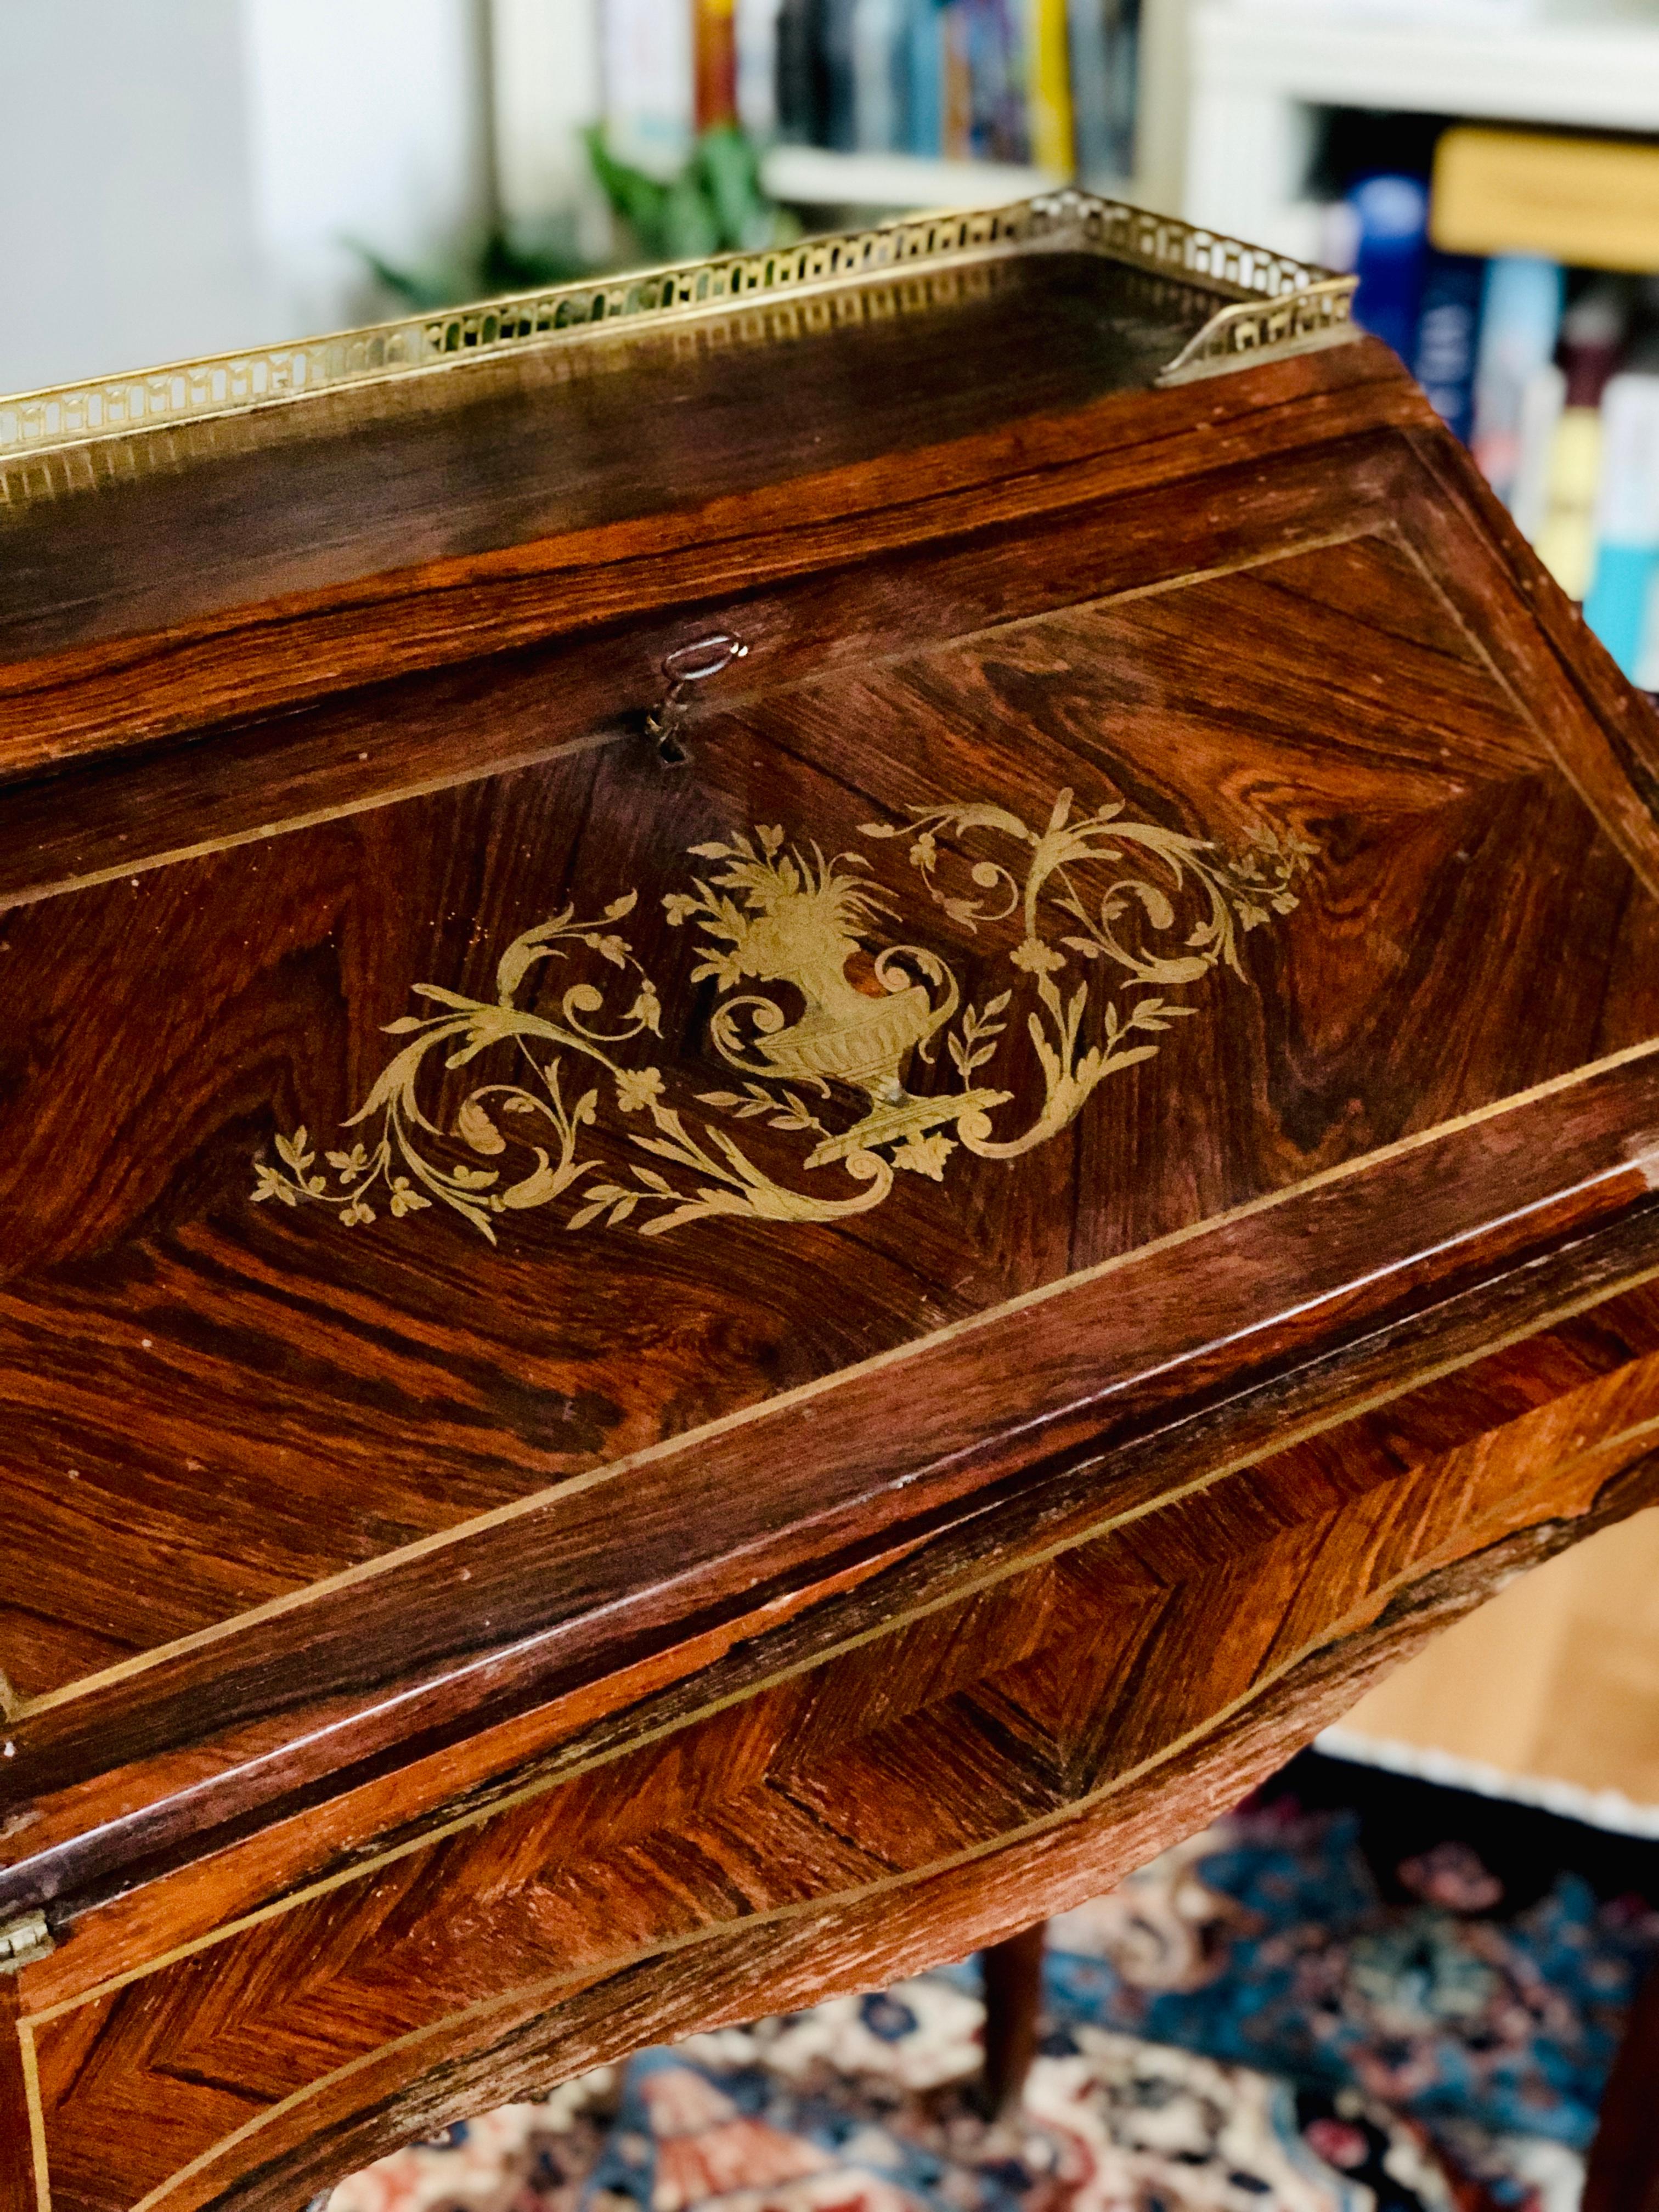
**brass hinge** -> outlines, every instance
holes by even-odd
[[[37,1911],[0,1924],[0,1974],[15,1972],[48,1956],[57,1947],[45,1914]]]

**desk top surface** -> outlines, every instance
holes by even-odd
[[[460,375],[439,374],[180,426],[112,460],[88,447],[75,460],[19,473],[19,498],[0,508],[0,653],[9,661],[168,628],[224,610],[654,514],[903,452],[1148,385],[1217,308],[1213,291],[1063,252],[917,274],[908,283],[752,310],[746,317],[623,331],[465,362]]]

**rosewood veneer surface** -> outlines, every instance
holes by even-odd
[[[1195,1828],[1498,1580],[1659,1492],[1659,872],[1655,727],[1385,350],[1364,339],[1159,391],[1151,383],[1214,302],[1065,256],[999,265],[951,299],[761,343],[716,322],[143,439],[54,466],[0,515],[0,1928],[44,1912],[51,1943],[0,1981],[0,2207],[289,2209],[410,2135],[657,2039],[882,1980],[1028,1927]]]

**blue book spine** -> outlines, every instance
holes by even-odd
[[[1415,178],[1382,173],[1364,179],[1347,195],[1358,222],[1356,269],[1359,282],[1353,305],[1354,317],[1363,328],[1383,340],[1408,362],[1413,356],[1426,241],[1428,200],[1427,188]]]
[[[903,0],[854,0],[853,32],[856,142],[860,150],[888,152],[904,149],[900,57],[904,26]]]
[[[778,137],[787,143],[822,143],[824,126],[823,56],[822,47],[821,0],[781,0],[775,21],[775,106]]]
[[[943,150],[945,60],[943,10],[939,0],[908,0],[903,39],[904,139],[907,150],[916,155],[938,157]]]
[[[1110,52],[1114,121],[1116,141],[1115,174],[1127,179],[1136,174],[1140,41],[1139,0],[1118,0],[1114,11]]]
[[[1596,549],[1593,580],[1583,607],[1585,620],[1628,678],[1635,680],[1643,659],[1648,626],[1648,611],[1656,574],[1659,573],[1659,546],[1618,545],[1602,543]]]
[[[1650,658],[1650,616],[1659,567],[1659,374],[1636,372],[1616,375],[1607,383],[1601,400],[1602,460],[1596,511],[1594,563],[1583,610],[1586,621],[1626,676],[1635,681]]]
[[[1472,432],[1474,378],[1485,263],[1478,258],[1443,253],[1430,248],[1424,265],[1413,369],[1433,405],[1455,436],[1467,444]]]
[[[1114,179],[1119,176],[1108,21],[1108,0],[1067,0],[1068,51],[1077,164],[1079,177],[1085,185]]]
[[[976,135],[976,151],[991,159],[1028,163],[1032,158],[1028,116],[1024,0],[987,0],[981,43],[985,78],[983,127]]]
[[[1523,402],[1539,372],[1552,363],[1560,328],[1564,300],[1564,274],[1558,264],[1538,257],[1500,255],[1488,262],[1484,285],[1478,345],[1472,444],[1475,459],[1500,498],[1511,502],[1522,466]]]
[[[855,0],[822,0],[822,33],[825,100],[823,143],[830,148],[842,152],[856,150],[859,143],[856,91]]]
[[[996,158],[1000,155],[999,130],[1003,94],[1003,24],[999,0],[954,0],[963,12],[969,87],[969,152],[974,158]]]
[[[1119,185],[1133,175],[1138,9],[1135,0],[1067,0],[1068,45],[1078,173],[1085,184]]]

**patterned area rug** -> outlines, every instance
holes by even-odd
[[[336,2190],[330,2212],[1574,2212],[1599,2096],[1636,1981],[1659,1948],[1659,1850],[1556,1818],[1304,1753],[1267,1790],[1094,1903],[1050,1923],[1041,2045],[1019,2111],[993,2126],[975,2105],[982,2014],[972,1965],[655,2051],[390,2157]]]

